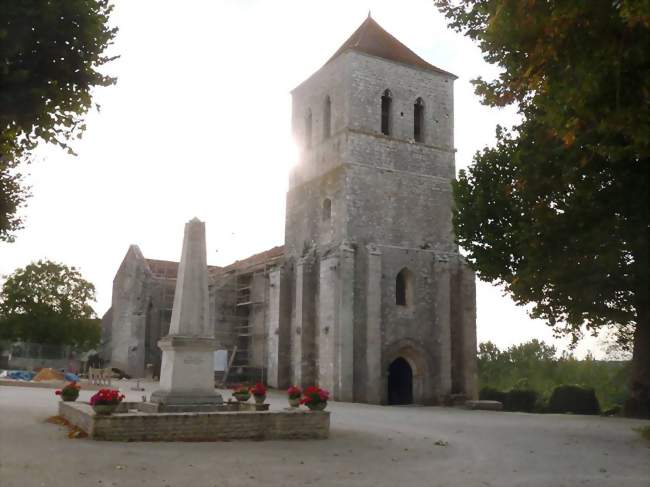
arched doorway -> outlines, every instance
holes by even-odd
[[[413,404],[413,372],[408,361],[401,357],[397,357],[389,366],[388,373],[388,404]]]

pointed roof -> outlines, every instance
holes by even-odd
[[[328,64],[344,52],[348,50],[353,50],[386,59],[447,75],[457,78],[455,75],[432,65],[420,57],[380,26],[369,14],[367,18],[360,26],[326,63]]]

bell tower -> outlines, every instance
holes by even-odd
[[[410,383],[394,386],[409,391],[414,402],[432,404],[452,394],[475,395],[475,314],[474,275],[460,256],[453,237],[451,180],[455,177],[453,130],[453,82],[457,77],[428,63],[383,29],[369,16],[323,67],[292,91],[292,125],[295,138],[301,148],[301,159],[290,175],[285,228],[286,275],[291,281],[290,367],[292,382],[305,385],[316,383],[331,390],[337,399],[387,404],[397,392],[390,390],[389,372],[397,359]]]

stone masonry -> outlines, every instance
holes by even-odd
[[[129,408],[110,415],[97,415],[89,404],[78,402],[66,402],[60,401],[58,414],[85,432],[91,439],[113,441],[211,441],[252,440],[326,439],[329,435],[330,412],[314,412],[303,409],[298,409],[287,411],[238,411],[178,413],[161,413],[141,412],[136,409],[147,403],[137,403],[123,404]]]
[[[215,331],[210,320],[208,277],[206,257],[205,224],[195,218],[186,224],[182,252],[177,281],[169,333],[158,342],[159,349],[163,350],[159,389],[152,394],[151,401],[166,407],[172,407],[178,410],[190,410],[185,408],[211,404],[221,404],[223,398],[214,391],[214,352],[216,348]]]
[[[476,398],[476,315],[475,276],[460,254],[453,237],[451,180],[455,177],[453,126],[453,83],[456,77],[424,61],[379,26],[370,16],[324,66],[292,91],[292,124],[295,137],[302,147],[300,163],[292,170],[286,204],[285,244],[223,268],[210,268],[211,321],[221,348],[244,350],[240,369],[254,368],[271,387],[318,384],[330,390],[335,399],[379,404],[396,403],[441,404],[455,395]],[[149,362],[157,369],[152,343],[166,333],[169,321],[165,311],[177,264],[145,259],[135,245],[131,247],[114,281],[113,306],[104,319],[105,355],[114,365],[141,376]]]

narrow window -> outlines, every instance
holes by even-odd
[[[390,135],[391,113],[391,109],[392,99],[390,91],[386,90],[381,98],[381,133],[385,135]]]
[[[401,306],[411,306],[412,302],[412,277],[411,273],[407,268],[403,268],[397,275],[396,280],[396,305]]]
[[[305,144],[307,148],[311,148],[312,142],[312,115],[311,110],[308,110],[308,112],[305,121]]]
[[[331,209],[332,203],[330,199],[326,199],[323,201],[322,212],[322,220],[325,221],[330,220],[331,216]]]
[[[323,135],[324,139],[330,138],[331,132],[331,101],[329,96],[326,96],[324,105],[323,122]]]
[[[422,99],[418,98],[414,105],[414,140],[417,142],[424,142],[424,136],[423,132],[424,126],[424,103]]]

